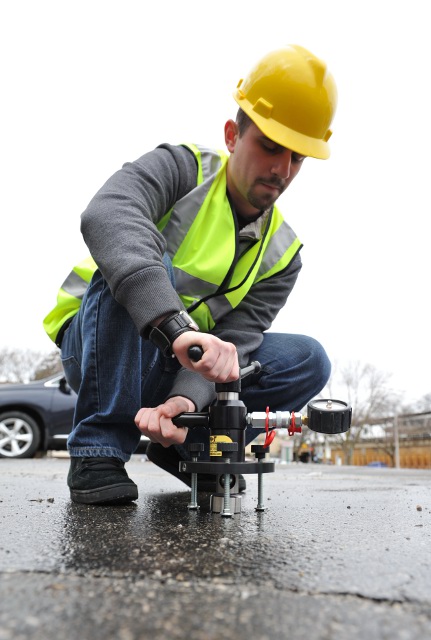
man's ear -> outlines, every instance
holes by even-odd
[[[234,152],[235,147],[238,136],[238,127],[235,121],[231,119],[226,122],[224,130],[225,134],[225,143],[227,148],[230,153]]]

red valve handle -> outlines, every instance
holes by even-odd
[[[296,427],[295,422],[295,413],[291,411],[291,418],[290,423],[288,428],[288,432],[289,436],[293,436],[295,432],[296,433],[300,433],[303,431],[302,430],[301,426]]]
[[[265,426],[266,436],[265,441],[263,446],[265,448],[269,447],[272,442],[273,442],[275,435],[275,430],[269,431],[269,407],[266,408],[266,413]]]

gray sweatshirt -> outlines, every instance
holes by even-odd
[[[185,308],[170,281],[162,261],[166,246],[163,236],[156,227],[157,222],[171,209],[176,202],[197,186],[197,163],[194,155],[187,147],[164,144],[131,163],[127,163],[109,179],[93,198],[81,217],[81,229],[84,240],[108,285],[114,298],[127,309],[140,334],[155,319]],[[241,366],[248,364],[249,356],[262,342],[263,332],[268,329],[292,290],[301,268],[299,253],[285,270],[254,285],[240,304],[217,323],[211,333],[222,339],[235,344]],[[198,374],[183,368],[178,373],[169,397],[177,395],[188,397],[196,404],[196,410],[201,410],[215,399],[215,386]],[[241,232],[241,244],[255,242],[252,229],[245,227]]]

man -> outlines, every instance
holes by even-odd
[[[263,370],[243,380],[241,398],[249,411],[278,410],[298,411],[322,389],[330,376],[330,363],[321,345],[308,336],[264,333],[284,305],[301,269],[300,242],[274,204],[297,175],[307,156],[324,159],[330,155],[327,142],[336,105],[336,86],[324,63],[301,46],[289,46],[267,54],[239,84],[234,96],[240,108],[236,119],[225,124],[225,138],[228,155],[192,144],[176,146],[164,144],[114,174],[95,196],[82,215],[81,230],[92,257],[75,267],[60,289],[57,305],[44,320],[45,330],[60,348],[66,378],[78,395],[73,429],[68,440],[71,462],[68,483],[73,501],[90,504],[124,503],[137,499],[138,489],[124,468],[143,433],[150,439],[148,458],[190,485],[190,477],[179,472],[179,460],[188,458],[188,442],[202,440],[202,433],[177,428],[170,419],[183,412],[204,410],[215,398],[214,382],[231,382],[239,377],[239,367],[258,359]],[[187,350],[194,344],[201,347],[204,355],[197,363],[189,359]],[[199,489],[211,489],[215,476],[200,477]],[[248,443],[257,435],[251,430],[245,435]],[[240,491],[246,486],[240,477]]]

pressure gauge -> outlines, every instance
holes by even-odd
[[[328,434],[337,434],[345,432],[350,428],[352,411],[351,407],[346,403],[342,401],[330,399],[317,399],[312,401],[308,405],[308,414],[307,424],[310,429],[317,432]]]

